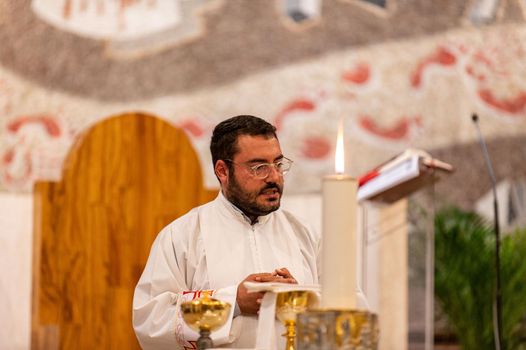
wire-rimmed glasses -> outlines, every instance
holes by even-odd
[[[271,163],[260,163],[252,166],[246,165],[248,164],[237,163],[230,159],[224,159],[224,160],[240,166],[244,166],[251,171],[253,176],[258,179],[266,179],[270,174],[272,168],[276,169],[281,176],[285,175],[290,169],[293,163],[293,161],[285,157],[284,157],[279,160],[275,162]]]

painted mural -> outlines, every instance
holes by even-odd
[[[83,37],[96,40],[103,40],[105,44],[105,54],[116,59],[130,59],[143,55],[153,54],[159,51],[176,45],[189,40],[195,40],[205,35],[204,21],[201,14],[207,11],[218,7],[222,0],[199,0],[185,1],[163,0],[128,0],[112,1],[90,0],[31,0],[31,9],[41,20],[58,29]]]
[[[120,112],[138,110],[155,114],[184,129],[192,141],[201,159],[208,187],[217,187],[217,181],[213,175],[208,147],[211,131],[217,122],[237,114],[252,114],[264,117],[276,125],[285,154],[296,162],[287,183],[289,191],[299,193],[319,191],[319,176],[333,172],[333,157],[338,123],[343,117],[348,154],[347,172],[357,177],[377,164],[409,147],[429,149],[471,141],[477,136],[470,126],[472,112],[480,116],[483,130],[489,137],[523,135],[526,129],[526,27],[511,24],[491,27],[483,30],[467,29],[451,31],[423,39],[401,41],[332,53],[321,57],[252,75],[223,86],[127,103],[107,102],[83,98],[43,88],[0,67],[0,188],[5,191],[31,191],[34,181],[59,179],[63,160],[76,136],[95,122]]]

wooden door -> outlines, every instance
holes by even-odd
[[[62,180],[58,182],[40,182],[36,184],[34,194],[34,217],[32,319],[31,349],[140,349],[132,328],[132,300],[134,289],[147,259],[152,242],[160,229],[195,206],[211,200],[218,192],[204,190],[199,160],[184,133],[162,120],[142,113],[132,113],[112,117],[97,124],[85,132],[71,150],[64,165]]]

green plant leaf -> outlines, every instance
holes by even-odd
[[[491,226],[474,213],[466,212],[456,208],[447,208],[440,211],[435,217],[435,292],[436,298],[464,349],[494,349],[493,324],[493,308],[495,288],[495,235]],[[525,337],[523,323],[526,312],[526,228],[501,238],[501,282],[504,349],[522,349]]]

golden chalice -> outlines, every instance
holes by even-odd
[[[197,347],[199,350],[213,348],[213,342],[210,336],[211,332],[219,328],[225,324],[228,319],[231,307],[230,304],[216,299],[210,298],[208,294],[205,294],[202,298],[182,303],[181,306],[182,315],[185,322],[188,326],[194,330],[199,332],[200,336],[197,341]]]
[[[295,350],[296,326],[296,322],[297,314],[301,313],[307,310],[311,293],[307,291],[289,291],[287,292],[282,292],[278,293],[276,303],[276,315],[279,321],[280,321],[286,326],[286,331],[283,335],[287,339],[285,350]]]

